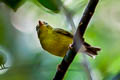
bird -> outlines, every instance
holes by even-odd
[[[73,40],[73,34],[63,29],[59,28],[54,28],[48,24],[49,23],[43,21],[43,22],[39,20],[39,23],[36,27],[37,34],[42,47],[42,48],[51,54],[56,55],[54,56],[64,57],[66,55],[67,51],[69,48],[70,44],[72,44]],[[97,51],[100,51],[100,48],[91,47],[91,45],[87,44],[89,43],[84,42],[82,48],[82,49],[84,49],[79,51],[86,52],[89,56],[93,57],[91,56],[97,55]]]

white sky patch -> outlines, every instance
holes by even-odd
[[[64,5],[68,5],[72,3],[74,1],[72,0],[65,0]]]
[[[36,27],[38,20],[37,18],[36,20],[36,12],[34,8],[34,5],[28,2],[29,3],[27,3],[22,6],[15,12],[11,12],[10,16],[11,14],[11,23],[13,24],[14,28],[15,28],[20,31],[22,32],[29,33],[33,32]],[[32,8],[30,7],[33,6]]]

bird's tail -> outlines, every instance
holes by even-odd
[[[86,47],[85,53],[93,58],[95,58],[96,55],[98,55],[98,51],[102,50],[101,49],[96,47],[93,47],[89,44],[85,42],[84,43],[85,49]]]
[[[101,49],[96,47],[92,47],[91,45],[86,42],[85,41],[79,51],[80,52],[86,53],[87,55],[93,58],[95,58],[98,53],[98,51],[102,50]]]

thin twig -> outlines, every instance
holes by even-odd
[[[83,44],[84,42],[83,36],[89,22],[93,14],[95,9],[98,2],[98,0],[90,0],[81,19],[78,27],[73,39],[73,43],[67,52],[61,63],[58,67],[57,71],[53,80],[63,80],[65,74],[69,66],[72,62],[76,55],[76,54],[79,50]]]
[[[81,54],[83,55],[83,64],[85,71],[87,74],[88,80],[93,80],[93,75],[92,77],[91,71],[87,57],[85,54]]]
[[[73,19],[72,13],[70,13],[70,12],[63,4],[61,0],[58,0],[57,3],[58,6],[60,10],[62,10],[66,17],[68,23],[71,25],[73,35],[75,33],[76,29]]]

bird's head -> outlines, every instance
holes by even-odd
[[[36,27],[37,34],[38,32],[40,34],[42,32],[46,33],[50,31],[52,31],[53,28],[49,25],[47,24],[49,23],[43,22],[39,20],[39,23]]]

